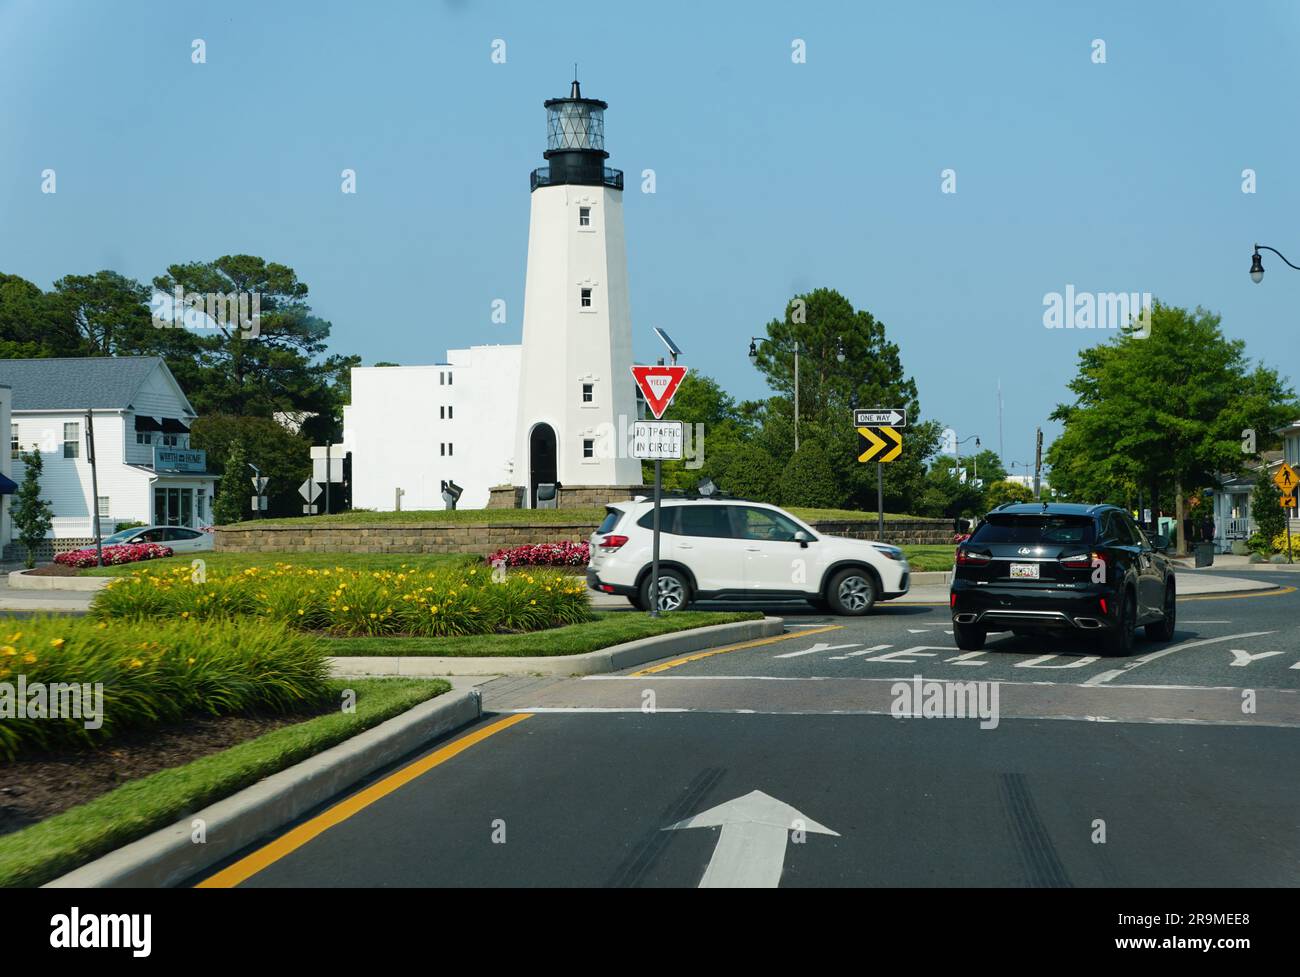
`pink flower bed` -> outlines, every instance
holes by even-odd
[[[507,567],[538,566],[578,567],[587,565],[590,557],[589,545],[586,541],[580,542],[564,542],[530,544],[499,550],[489,555],[486,559],[490,565],[503,564]]]
[[[171,556],[174,551],[169,547],[153,543],[104,546],[102,552],[104,565],[118,565]],[[96,551],[93,547],[56,554],[54,563],[79,568],[86,568],[96,566]]]

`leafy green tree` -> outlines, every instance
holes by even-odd
[[[71,325],[77,336],[84,355],[106,356],[135,352],[142,344],[147,347],[155,338],[149,310],[150,291],[147,287],[112,270],[103,270],[91,275],[69,275],[56,280],[51,298],[52,305]]]
[[[245,293],[258,295],[260,311],[256,330],[241,329],[238,323],[213,324],[203,332],[178,330],[194,337],[201,353],[194,362],[170,364],[200,414],[222,413],[237,416],[269,416],[278,411],[303,411],[317,414],[333,425],[341,399],[334,388],[357,358],[324,355],[331,324],[313,314],[307,302],[308,288],[288,266],[249,255],[227,255],[212,261],[170,265],[166,273],[153,279],[154,288],[170,294],[179,285],[184,291],[205,295],[211,293]]]
[[[782,473],[780,487],[781,505],[813,508],[842,508],[846,500],[829,453],[820,440],[801,441],[800,449],[791,456]]]
[[[926,476],[924,489],[921,494],[919,507],[921,514],[933,517],[953,518],[965,515],[982,515],[986,510],[984,494],[969,477],[964,483],[954,471],[961,471],[954,458],[940,456],[934,462]]]
[[[1286,530],[1287,511],[1280,506],[1281,492],[1266,472],[1260,472],[1251,495],[1251,512],[1258,534],[1265,544],[1262,548],[1264,552],[1271,552],[1271,539]]]
[[[1122,332],[1110,342],[1080,350],[1078,375],[1068,384],[1076,399],[1072,404],[1059,404],[1052,417],[1065,423],[1065,433],[1048,452],[1055,486],[1081,501],[1116,501],[1131,498],[1135,488],[1148,487],[1147,498],[1160,498],[1160,487],[1172,485],[1178,526],[1184,518],[1186,487],[1215,483],[1217,474],[1241,470],[1241,431],[1249,427],[1263,436],[1286,421],[1294,395],[1273,370],[1247,362],[1242,341],[1225,338],[1218,316],[1201,309],[1190,311],[1157,303],[1152,308],[1149,337]],[[1112,493],[1111,499],[1095,498],[1100,493]],[[1180,533],[1179,552],[1187,551]]]
[[[193,425],[191,442],[194,447],[204,449],[213,460],[228,459],[237,444],[244,456],[235,474],[237,483],[242,482],[242,496],[252,496],[250,462],[268,479],[268,515],[295,515],[301,512],[302,500],[297,491],[302,482],[311,475],[310,441],[273,420],[257,417],[236,417],[218,414],[198,418]],[[334,463],[341,466],[343,460],[337,456]],[[221,485],[223,492],[227,484],[223,478]],[[228,462],[222,471],[230,470]]]
[[[242,521],[246,509],[244,502],[252,496],[251,484],[245,474],[250,471],[247,466],[247,457],[241,440],[235,439],[230,444],[219,489],[215,498],[213,508],[214,523],[218,525],[228,525]]]
[[[727,495],[771,503],[778,503],[782,476],[782,466],[761,446],[753,444],[741,444],[730,454],[725,467],[714,480]]]
[[[770,341],[757,343],[755,363],[776,393],[758,413],[762,424],[755,438],[777,459],[789,459],[793,451],[794,419],[793,386],[794,347],[798,342],[800,367],[799,428],[800,440],[821,440],[829,453],[846,504],[866,511],[876,508],[876,465],[858,463],[858,437],[851,420],[853,408],[906,408],[910,425],[904,432],[904,453],[883,468],[885,507],[888,511],[912,511],[925,481],[925,461],[937,447],[940,428],[935,422],[922,422],[915,381],[904,373],[897,345],[886,340],[885,327],[866,310],[856,310],[844,296],[831,289],[821,288],[791,298],[781,319],[770,321],[765,328]]]
[[[12,517],[19,539],[26,551],[26,565],[30,570],[35,564],[36,550],[51,528],[53,515],[50,501],[40,499],[43,462],[39,449],[28,452],[20,453],[20,459],[25,467],[24,477],[17,493],[12,513]]]
[[[687,444],[695,457],[678,462],[665,462],[662,466],[663,482],[666,489],[693,490],[706,475],[721,485],[722,475],[735,451],[747,440],[755,426],[741,415],[734,401],[714,379],[698,372],[687,372],[664,416],[664,420],[680,420],[686,425]],[[643,478],[646,484],[653,484],[653,462],[643,464]]]
[[[1033,496],[1030,488],[1017,482],[998,480],[989,484],[984,496],[984,505],[990,510],[1008,502],[1015,503],[1020,503],[1032,501]]]

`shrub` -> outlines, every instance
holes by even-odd
[[[198,715],[226,715],[248,712],[287,713],[328,701],[328,662],[317,641],[279,625],[255,620],[212,621],[199,628],[188,622],[111,622],[49,617],[0,621],[0,757],[11,758],[22,752],[101,742],[127,729],[155,726]],[[84,718],[18,718],[16,702],[20,675],[26,691],[25,706],[30,709],[38,682],[48,695],[52,683],[103,684],[102,727],[87,730]]]
[[[1285,555],[1288,551],[1288,536],[1284,527],[1283,531],[1274,536],[1271,542],[1271,546],[1272,552]],[[1300,552],[1300,539],[1293,533],[1290,542],[1292,553]]]
[[[249,616],[280,622],[298,630],[323,632],[333,636],[449,636],[538,630],[592,619],[585,583],[551,569],[511,574],[498,583],[486,568],[416,570],[403,565],[399,570],[350,570],[342,567],[318,569],[281,563],[209,575],[204,582],[195,582],[187,565],[155,570],[146,566],[114,580],[95,596],[90,613],[98,619],[184,619],[201,621]]]
[[[836,471],[824,446],[813,440],[807,440],[789,459],[783,473],[780,487],[781,505],[814,508],[841,508],[846,502],[845,493],[841,490]]]
[[[590,559],[589,543],[585,541],[577,542],[564,541],[548,543],[530,544],[500,549],[486,557],[486,562],[490,565],[502,564],[507,567],[538,566],[586,566]]]
[[[148,543],[144,544],[125,544],[102,547],[103,562],[105,566],[127,564],[147,560],[173,556],[172,548],[159,544]],[[85,548],[58,554],[54,557],[54,563],[79,568],[93,567],[97,565],[97,556],[95,548]]]

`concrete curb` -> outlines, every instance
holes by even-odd
[[[78,888],[159,887],[174,886],[235,853],[324,802],[370,774],[446,734],[477,720],[481,714],[481,699],[478,690],[445,693],[287,769],[266,778],[171,825],[112,852],[42,886]],[[191,842],[192,818],[206,822],[207,842],[201,845]]]
[[[450,675],[528,675],[537,674],[563,676],[607,673],[653,661],[724,645],[776,635],[784,630],[782,618],[766,617],[761,620],[728,623],[655,636],[576,655],[539,657],[499,657],[353,656],[331,658],[335,677],[394,676],[419,677]]]
[[[916,572],[911,574],[909,582],[912,586],[947,585],[951,583],[952,571],[929,571],[927,572]]]
[[[106,577],[84,577],[29,575],[28,570],[12,571],[8,574],[8,586],[13,589],[82,591],[92,592],[102,590],[114,578]]]

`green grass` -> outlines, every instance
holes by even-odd
[[[919,544],[917,545],[906,545],[902,547],[913,572],[950,571],[953,567],[956,544]]]
[[[579,654],[642,638],[711,625],[762,619],[761,612],[712,612],[690,611],[675,612],[653,619],[642,612],[596,612],[596,621],[527,634],[479,635],[451,638],[352,638],[330,639],[325,642],[328,654],[335,656],[428,656],[473,657],[483,656],[526,657],[561,656]]]
[[[396,512],[369,512],[357,511],[325,515],[244,521],[235,525],[241,528],[272,527],[331,527],[405,525],[504,525],[527,524],[593,526],[601,523],[605,513],[604,506],[564,509],[531,509],[419,510]],[[839,509],[796,508],[788,510],[805,521],[834,520],[876,521],[876,513]],[[917,517],[900,514],[885,513],[886,520],[912,519]]]
[[[203,560],[208,572],[238,572],[253,566],[266,567],[282,562],[298,567],[323,568],[343,567],[360,570],[396,570],[404,566],[419,570],[428,570],[483,565],[482,557],[470,555],[436,554],[272,553],[233,553],[209,551],[110,567],[90,568],[82,571],[81,576],[127,576],[134,570],[146,568],[165,570],[178,566],[190,567],[194,558]]]
[[[0,887],[34,887],[161,828],[197,810],[449,690],[448,682],[407,679],[356,680],[331,682],[339,695],[345,687],[356,691],[356,712],[329,714],[281,728],[215,754],[133,781],[97,798],[17,832],[0,837]]]

